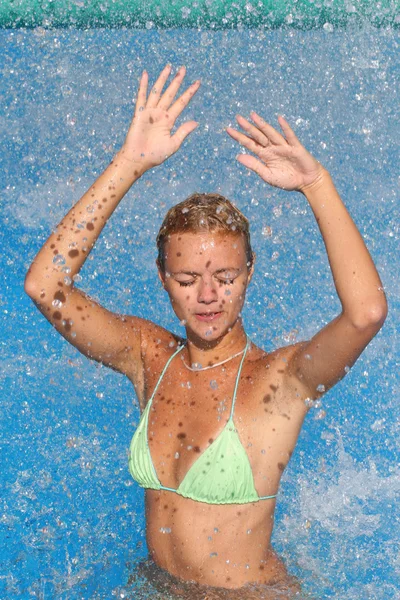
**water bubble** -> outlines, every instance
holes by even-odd
[[[74,115],[67,114],[66,119],[67,125],[71,126],[75,126],[75,125],[77,121],[76,117],[72,116]]]
[[[269,226],[264,226],[262,230],[262,235],[265,237],[271,237],[272,235],[272,228]]]
[[[332,23],[326,22],[323,26],[324,31],[329,32],[327,33],[332,33],[334,31],[334,27]]]
[[[57,254],[53,259],[53,263],[57,265],[64,265],[65,263],[65,259],[63,255],[61,254]]]
[[[72,88],[68,85],[62,85],[61,88],[62,94],[65,96],[70,95],[72,92]]]
[[[168,534],[171,533],[171,528],[165,527],[160,527],[159,531],[164,534]]]
[[[72,278],[74,282],[80,282],[82,281],[82,277],[78,274],[75,274]]]

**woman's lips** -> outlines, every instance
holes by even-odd
[[[222,314],[222,312],[211,312],[207,313],[196,313],[195,315],[198,320],[205,322],[209,322],[214,321],[219,318]]]

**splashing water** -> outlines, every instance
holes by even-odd
[[[1,291],[3,400],[1,413],[4,492],[1,499],[0,596],[6,598],[80,598],[129,597],[128,564],[135,565],[146,556],[142,492],[130,480],[125,452],[139,415],[132,388],[126,379],[83,358],[55,334],[23,293],[23,278],[31,260],[51,230],[106,165],[125,138],[140,70],[147,67],[152,78],[166,62],[188,65],[187,81],[202,78],[202,90],[184,117],[200,121],[197,133],[161,168],[145,175],[132,189],[110,221],[80,275],[79,285],[113,311],[139,314],[177,332],[183,331],[160,289],[155,268],[155,237],[166,209],[195,191],[216,191],[234,200],[250,220],[257,265],[243,314],[248,333],[255,343],[267,349],[309,337],[340,310],[317,227],[302,197],[270,189],[235,163],[236,148],[223,130],[239,112],[247,116],[252,108],[275,123],[278,112],[286,115],[302,141],[330,171],[374,258],[389,298],[390,318],[346,378],[323,398],[324,419],[312,408],[280,490],[273,543],[293,573],[304,581],[304,590],[318,598],[386,600],[397,596],[399,587],[399,529],[396,504],[399,492],[398,451],[399,328],[398,225],[398,170],[399,110],[395,91],[399,76],[399,34],[392,29],[332,31],[327,25],[322,31],[84,31],[64,30],[0,31],[3,58],[1,86],[3,107],[0,123],[3,179],[1,225],[3,286]],[[150,598],[151,583],[144,578],[137,584],[136,597]]]

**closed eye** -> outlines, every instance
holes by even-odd
[[[223,279],[218,279],[218,282],[224,285],[232,285],[234,283],[234,279],[227,280]]]

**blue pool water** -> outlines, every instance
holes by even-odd
[[[127,448],[140,413],[129,381],[83,357],[56,334],[23,293],[23,278],[31,261],[50,231],[108,163],[121,144],[130,121],[138,78],[145,67],[153,80],[166,62],[187,65],[189,82],[201,77],[203,86],[185,114],[201,124],[178,154],[136,183],[107,226],[81,274],[80,286],[112,310],[140,315],[182,332],[157,281],[154,238],[166,209],[195,191],[218,191],[236,202],[251,221],[257,265],[243,317],[252,340],[267,349],[308,338],[340,310],[323,245],[309,208],[301,196],[272,190],[234,161],[238,149],[223,131],[238,111],[246,116],[253,108],[274,123],[279,112],[287,117],[303,142],[332,173],[337,186],[366,241],[376,263],[388,296],[390,314],[384,326],[346,378],[310,413],[280,490],[273,543],[293,573],[302,579],[305,591],[317,598],[386,600],[400,597],[399,528],[397,503],[400,489],[398,458],[399,318],[400,297],[399,262],[399,33],[389,29],[375,30],[366,26],[362,31],[173,31],[37,30],[0,31],[2,63],[0,125],[2,188],[1,228],[2,408],[0,415],[2,480],[0,535],[0,598],[121,599],[129,590],[128,577],[138,559],[146,555],[142,490],[131,480],[127,466]],[[152,598],[151,584],[145,583],[133,597]]]

